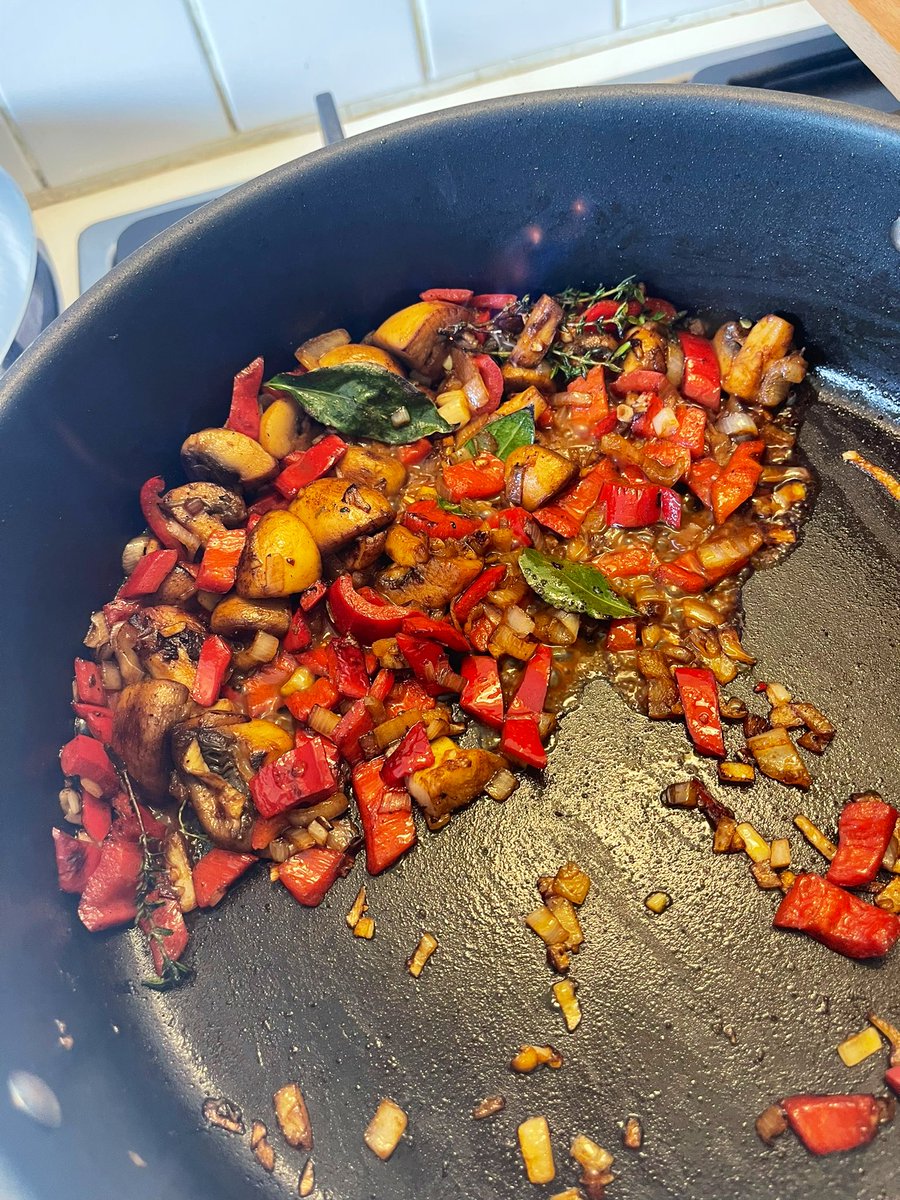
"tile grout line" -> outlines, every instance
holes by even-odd
[[[422,6],[422,0],[409,0],[414,31],[420,62],[423,80],[426,84],[433,79],[432,67],[427,30],[427,22]]]
[[[25,163],[40,185],[41,189],[46,189],[51,186],[38,160],[34,154],[22,131],[9,108],[2,90],[0,90],[0,123],[5,126],[14,144],[19,151]]]
[[[204,19],[199,9],[197,0],[183,0],[184,8],[189,22],[193,30],[210,75],[215,90],[230,130],[233,134],[241,132],[222,68]]]

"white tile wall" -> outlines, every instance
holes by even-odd
[[[251,6],[247,0],[194,0],[240,129],[250,129],[280,123],[315,111],[313,99],[318,92],[332,91],[340,105],[386,94],[406,91],[423,83],[423,74],[410,0],[257,0]]]
[[[623,27],[627,28],[652,22],[657,22],[707,10],[712,10],[728,3],[728,0],[719,0],[718,5],[709,0],[621,0],[621,22]]]
[[[561,47],[572,45],[575,54],[580,41],[598,39],[615,29],[615,0],[580,0],[548,7],[546,0],[419,0],[429,59],[429,71],[433,78],[459,75],[493,65],[544,54],[549,56]]]
[[[0,43],[0,84],[10,111],[50,184],[68,183],[126,165],[186,149],[228,135],[229,127],[194,31],[181,0],[2,0]]]

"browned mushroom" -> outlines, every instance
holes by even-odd
[[[113,720],[112,748],[120,757],[137,788],[149,799],[160,800],[166,796],[172,763],[169,745],[170,730],[185,717],[189,702],[188,688],[177,682],[164,679],[149,679],[127,686],[120,694]]]
[[[278,468],[278,462],[254,440],[239,432],[223,428],[209,428],[190,435],[182,445],[181,455],[185,473],[193,480],[209,480],[227,487],[239,486],[256,487],[273,477]]]
[[[218,484],[199,481],[171,489],[162,497],[161,506],[163,511],[196,536],[201,544],[205,545],[212,533],[227,528],[234,528],[246,521],[246,507],[240,496],[235,492]]]

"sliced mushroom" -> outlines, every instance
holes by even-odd
[[[388,451],[369,446],[350,445],[346,450],[337,468],[338,475],[343,479],[383,491],[387,494],[397,494],[406,482],[407,472],[405,466]]]
[[[396,605],[432,609],[443,608],[481,573],[483,564],[478,557],[460,555],[444,559],[432,558],[422,565],[407,568],[399,566],[382,571],[378,579],[378,589]]]
[[[370,534],[388,525],[394,518],[393,507],[383,494],[371,488],[337,479],[320,479],[305,487],[290,505],[290,512],[300,519],[309,530],[322,553],[331,553],[356,538]]]
[[[240,496],[230,489],[213,483],[199,481],[171,489],[163,496],[161,503],[163,511],[196,536],[201,544],[205,545],[212,533],[227,528],[236,528],[246,520],[246,507]]]
[[[144,667],[153,678],[172,680],[190,688],[193,683],[197,661],[206,633],[205,628],[196,617],[173,605],[163,604],[142,609],[131,618],[129,625],[139,632],[134,648]]]
[[[537,445],[525,445],[514,450],[507,456],[505,470],[507,496],[511,504],[523,506],[530,513],[544,504],[571,482],[577,472],[576,464],[551,449]]]
[[[170,884],[182,914],[196,909],[196,899],[191,866],[191,861],[185,836],[176,829],[167,833],[163,846],[163,853]]]
[[[197,591],[196,583],[193,575],[185,568],[184,564],[180,563],[169,573],[154,597],[161,603],[169,605],[180,605],[185,603],[193,597]]]
[[[397,565],[407,567],[419,566],[428,561],[430,554],[426,537],[409,529],[405,525],[394,524],[387,532],[384,550],[388,557]]]
[[[225,597],[212,612],[210,619],[211,631],[216,634],[233,637],[264,632],[279,638],[284,636],[290,626],[291,612],[289,604],[285,600],[269,599],[247,599],[234,593]]]
[[[350,547],[343,559],[343,569],[350,572],[363,571],[374,565],[382,555],[388,535],[386,530],[382,530],[376,533],[360,538]]]
[[[529,313],[523,330],[508,360],[511,367],[533,369],[541,362],[552,344],[563,315],[563,310],[553,298],[546,294],[541,296]]]
[[[248,809],[248,788],[235,762],[235,740],[227,727],[241,722],[242,718],[232,714],[208,712],[197,718],[182,722],[172,732],[172,755],[195,812],[206,833],[215,844],[226,849],[244,850],[249,848],[251,819]]]
[[[170,730],[183,719],[189,703],[189,690],[177,681],[152,679],[129,685],[120,692],[113,719],[112,748],[118,754],[138,789],[150,799],[159,800],[166,796],[169,775],[172,765],[169,744]]]
[[[408,782],[409,792],[431,821],[436,821],[475,799],[496,772],[507,765],[502,756],[480,748],[461,749],[448,738],[440,738],[432,746],[436,761],[433,766],[413,773]]]
[[[668,338],[655,325],[649,324],[631,329],[626,334],[631,345],[623,364],[623,372],[628,372],[641,369],[666,374],[668,359]]]
[[[435,379],[440,372],[446,348],[446,341],[441,331],[466,320],[469,313],[465,308],[444,302],[431,301],[417,303],[393,314],[370,335],[370,342],[387,351],[427,378]]]
[[[254,440],[237,431],[221,428],[209,428],[190,435],[182,445],[181,456],[185,472],[192,480],[209,480],[227,487],[239,485],[252,488],[258,486],[272,478],[278,470],[278,462]]]
[[[283,598],[303,591],[317,581],[321,574],[321,557],[313,535],[302,520],[291,512],[278,510],[265,513],[248,535],[237,571],[235,584],[238,594],[250,598]]]

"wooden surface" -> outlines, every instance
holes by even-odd
[[[833,28],[895,96],[900,100],[900,0],[811,0],[814,6]]]

